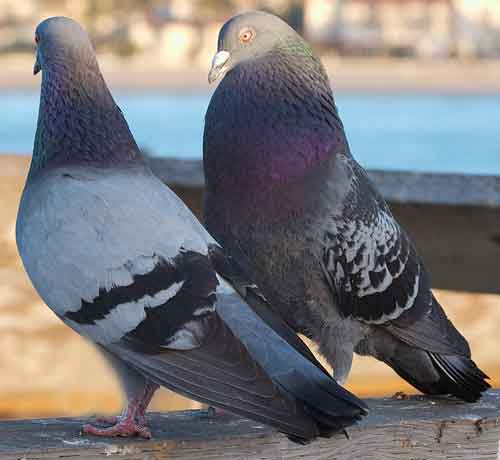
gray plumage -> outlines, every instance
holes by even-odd
[[[214,93],[206,114],[204,138],[204,163],[206,179],[205,212],[207,228],[257,283],[278,313],[297,331],[305,334],[319,344],[321,351],[333,366],[335,378],[344,383],[351,368],[353,352],[372,356],[387,363],[400,375],[423,392],[434,394],[450,393],[468,401],[475,401],[488,387],[485,374],[471,361],[468,343],[454,327],[431,292],[428,274],[412,243],[362,169],[352,157],[342,123],[335,104],[327,75],[320,62],[302,38],[282,20],[263,12],[251,12],[232,18],[221,29],[209,80],[222,79]]]
[[[330,434],[354,423],[366,411],[363,403],[335,383],[326,373],[300,340],[279,318],[259,315],[258,309],[265,300],[253,284],[236,275],[237,291],[229,279],[238,271],[222,250],[181,201],[141,163],[137,146],[101,75],[88,37],[78,24],[66,18],[50,18],[37,27],[37,66],[43,73],[40,109],[31,169],[22,197],[17,220],[17,245],[25,267],[36,290],[61,320],[102,349],[122,380],[127,394],[129,407],[117,427],[102,431],[92,427],[86,429],[89,433],[109,435],[149,434],[142,424],[144,411],[157,385],[163,385],[184,395],[269,424],[299,441]],[[227,274],[217,272],[214,265],[220,265]]]

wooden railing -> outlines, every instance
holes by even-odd
[[[0,460],[58,460],[71,457],[86,460],[114,457],[125,460],[138,459],[201,460],[296,460],[301,459],[324,460],[494,460],[498,458],[500,434],[500,391],[491,391],[477,404],[460,403],[454,400],[413,397],[406,399],[375,399],[366,401],[371,409],[370,415],[357,425],[347,430],[348,437],[338,434],[329,439],[321,439],[304,446],[292,443],[284,436],[257,423],[228,415],[210,417],[205,410],[150,415],[153,440],[125,439],[102,439],[80,434],[80,428],[87,419],[54,419],[0,422]]]

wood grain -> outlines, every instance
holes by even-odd
[[[443,398],[412,397],[404,400],[388,399],[367,400],[372,413],[358,425],[348,430],[349,440],[341,434],[302,446],[291,443],[286,437],[254,422],[229,415],[209,417],[206,411],[191,411],[150,415],[153,438],[150,442],[134,439],[102,439],[80,435],[80,426],[88,420],[80,418],[0,422],[0,460],[41,459],[51,460],[73,457],[85,460],[117,457],[124,460],[141,459],[198,460],[262,460],[281,459],[352,460],[356,459],[371,460],[431,460],[443,458],[461,460],[497,459],[500,435],[500,391],[491,391],[478,404],[467,404]]]

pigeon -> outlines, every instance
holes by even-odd
[[[269,306],[256,285],[245,278],[238,265],[209,234],[178,197],[147,168],[122,113],[114,101],[101,74],[89,37],[78,23],[68,18],[54,17],[41,22],[36,30],[37,56],[34,72],[42,71],[40,106],[32,160],[19,209],[16,230],[17,245],[25,268],[38,294],[62,321],[98,347],[116,371],[123,385],[127,399],[127,407],[121,417],[109,420],[115,425],[108,427],[84,425],[83,432],[101,436],[151,436],[145,416],[147,406],[159,385],[188,397],[271,426],[298,442],[306,442],[318,436],[329,436],[357,422],[368,411],[365,404],[338,384],[319,363],[304,343]]]
[[[333,368],[336,381],[344,383],[351,369],[353,353],[374,357],[392,367],[396,373],[422,392],[433,395],[450,394],[467,401],[476,401],[489,386],[486,375],[472,362],[469,344],[449,320],[431,290],[430,276],[408,235],[400,225],[364,170],[353,158],[325,69],[308,44],[285,22],[272,14],[256,11],[232,17],[220,30],[217,49],[209,75],[209,83],[219,81],[206,112],[203,144],[206,185],[204,211],[206,228],[238,264],[241,270],[258,285],[274,310],[291,327],[314,341]]]

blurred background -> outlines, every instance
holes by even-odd
[[[38,298],[25,274],[15,248],[15,216],[31,153],[37,117],[40,78],[32,75],[35,27],[41,20],[54,15],[67,15],[83,23],[93,38],[101,68],[143,151],[151,155],[200,159],[204,114],[213,90],[205,81],[220,27],[232,14],[249,9],[264,9],[282,16],[310,41],[321,56],[329,74],[354,155],[365,167],[377,169],[500,175],[500,0],[79,0],[0,0],[0,418],[116,412],[121,408],[121,392],[113,376],[92,346],[63,325]],[[500,343],[497,330],[500,319],[500,299],[499,295],[436,290],[436,294],[455,323],[470,341],[477,363],[489,373],[495,386],[500,384],[500,364],[495,356]],[[368,358],[355,360],[348,387],[362,396],[390,395],[398,391],[414,392],[387,367]],[[172,409],[198,407],[195,403],[163,391],[156,396],[151,409]]]

